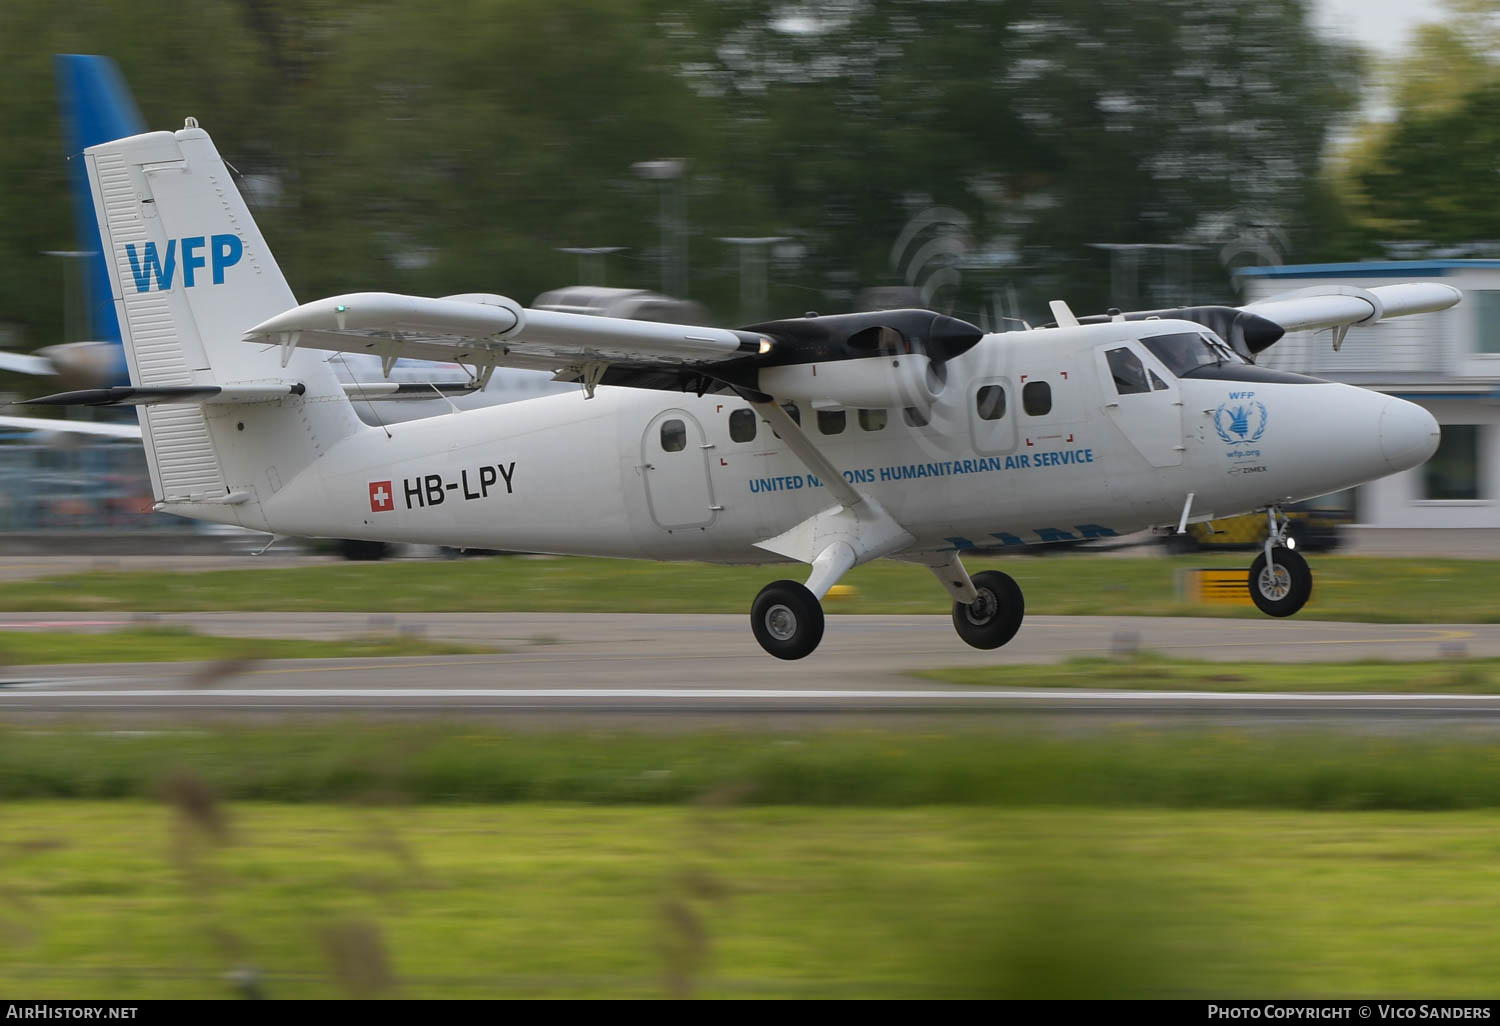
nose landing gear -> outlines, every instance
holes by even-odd
[[[1247,583],[1252,601],[1265,614],[1278,617],[1291,616],[1302,609],[1310,597],[1313,584],[1312,574],[1305,559],[1291,547],[1295,544],[1286,534],[1287,521],[1278,506],[1268,508],[1269,530],[1263,553],[1256,558],[1250,569]]]

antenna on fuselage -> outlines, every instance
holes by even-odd
[[[1048,304],[1058,327],[1062,328],[1079,327],[1080,323],[1064,300],[1053,300]]]

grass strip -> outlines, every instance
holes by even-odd
[[[503,732],[435,724],[169,730],[6,729],[0,732],[0,799],[154,799],[168,782],[185,774],[226,799],[289,802],[388,800],[433,803],[569,802],[596,805],[691,805],[727,793],[743,804],[885,807],[944,805],[1346,810],[1446,810],[1500,808],[1500,751],[1489,732],[1449,736],[1176,729],[1098,730],[1076,736],[1040,734],[1021,716],[1012,727],[934,732],[856,731],[768,735],[741,733],[680,734]]]
[[[7,864],[0,913],[0,990],[35,998],[390,997],[1069,997],[1074,998],[1491,997],[1500,945],[1500,864],[1493,858],[1497,813],[1360,813],[959,807],[890,809],[696,807],[604,809],[565,805],[405,807],[215,803],[186,788],[161,803],[0,803],[0,850]]]
[[[734,567],[583,558],[534,559],[511,556],[457,561],[391,563],[183,573],[87,573],[13,582],[0,595],[2,611],[407,611],[694,612],[745,613],[759,589],[775,577],[802,577],[797,567]],[[1500,622],[1500,561],[1329,557],[1314,559],[1314,599],[1300,617],[1367,622],[1452,623]],[[1060,615],[1177,615],[1261,617],[1252,607],[1193,604],[1179,597],[1178,572],[1197,567],[1247,567],[1254,554],[1127,558],[1077,552],[965,560],[971,570],[1001,569],[1015,577],[1026,593],[1028,613]],[[928,572],[912,565],[879,561],[853,570],[844,580],[855,593],[826,603],[830,613],[943,613],[950,607]]]
[[[1463,659],[1417,662],[1373,660],[1339,663],[1214,662],[1174,659],[1150,653],[1118,658],[1078,657],[1058,664],[944,668],[918,672],[913,676],[950,683],[991,687],[1108,689],[1168,691],[1365,693],[1500,694],[1500,659]]]
[[[352,658],[494,653],[494,648],[402,636],[382,637],[354,637],[334,640],[254,639],[202,635],[185,628],[165,627],[126,628],[110,632],[10,631],[0,634],[0,665],[31,665],[109,662],[216,661],[253,659]]]

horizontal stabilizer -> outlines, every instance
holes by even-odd
[[[146,406],[177,403],[246,403],[267,402],[305,394],[305,386],[299,383],[287,383],[275,385],[232,386],[173,386],[141,387],[123,386],[65,392],[24,401],[23,405],[73,406]]]

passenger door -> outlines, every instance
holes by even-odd
[[[712,524],[717,516],[710,479],[705,434],[699,422],[685,410],[673,409],[659,414],[647,427],[642,443],[642,472],[650,515],[658,526],[667,530],[702,527]]]

